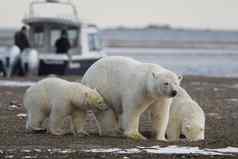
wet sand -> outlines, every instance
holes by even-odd
[[[195,154],[153,154],[144,152],[127,154],[120,154],[100,152],[87,152],[81,151],[86,149],[101,148],[134,148],[137,146],[141,146],[148,147],[158,145],[162,147],[171,145],[190,146],[195,146],[201,148],[224,148],[228,146],[238,147],[238,78],[218,78],[194,76],[185,76],[182,85],[201,106],[205,112],[206,116],[206,138],[204,141],[194,142],[189,142],[185,140],[182,140],[178,142],[160,142],[150,139],[146,141],[136,142],[120,137],[100,137],[96,135],[81,138],[76,136],[69,135],[63,136],[53,136],[49,134],[42,133],[38,134],[30,133],[25,131],[25,118],[16,116],[22,113],[26,113],[22,105],[22,99],[24,92],[27,87],[13,87],[1,86],[0,89],[0,144],[0,158],[75,158],[127,158],[172,158],[214,158],[214,156],[202,156]],[[142,118],[140,128],[143,134],[144,134],[149,138],[151,127],[148,115],[145,113]],[[95,124],[89,117],[89,131],[95,131]],[[215,156],[215,158],[238,158],[238,154],[233,156]],[[66,77],[66,79],[72,80],[76,80],[76,77]],[[36,80],[41,79],[38,77],[28,78],[31,80]],[[18,80],[29,80],[23,78],[12,78]],[[17,107],[8,107],[16,103]]]

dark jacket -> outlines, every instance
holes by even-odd
[[[68,53],[68,49],[69,50],[71,46],[70,47],[70,43],[68,39],[69,38],[64,37],[60,37],[56,42],[55,45],[56,49],[56,53],[59,54]]]
[[[30,45],[26,35],[21,31],[17,32],[16,31],[14,38],[14,42],[16,46],[18,46],[21,51],[23,51],[25,49],[30,47]]]

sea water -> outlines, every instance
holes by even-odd
[[[159,64],[178,73],[185,75],[198,75],[205,76],[228,77],[238,77],[238,50],[232,49],[157,49],[135,48],[106,48],[105,50],[106,54],[110,56],[115,55],[132,57],[133,58],[143,62],[154,63]]]

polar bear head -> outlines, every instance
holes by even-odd
[[[195,141],[202,140],[205,138],[205,121],[204,123],[202,122],[193,122],[193,120],[192,120],[188,122],[182,126],[182,134],[184,134],[187,139],[191,141]]]
[[[161,72],[152,71],[149,76],[148,87],[149,92],[151,95],[151,96],[156,98],[157,97],[163,96],[170,97],[175,97],[177,93],[178,88],[182,79],[182,76],[179,76],[174,73],[170,71],[166,70]]]
[[[106,110],[108,108],[103,98],[98,92],[96,89],[91,90],[90,92],[86,92],[85,95],[87,100],[87,104],[90,108],[94,109],[95,108],[99,110]]]

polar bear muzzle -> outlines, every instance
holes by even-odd
[[[89,95],[88,98],[88,105],[94,109],[96,108],[98,110],[103,111],[107,109],[108,108],[102,97],[97,93],[93,95]]]
[[[177,91],[176,90],[172,90],[171,93],[171,97],[175,97],[177,95]]]

